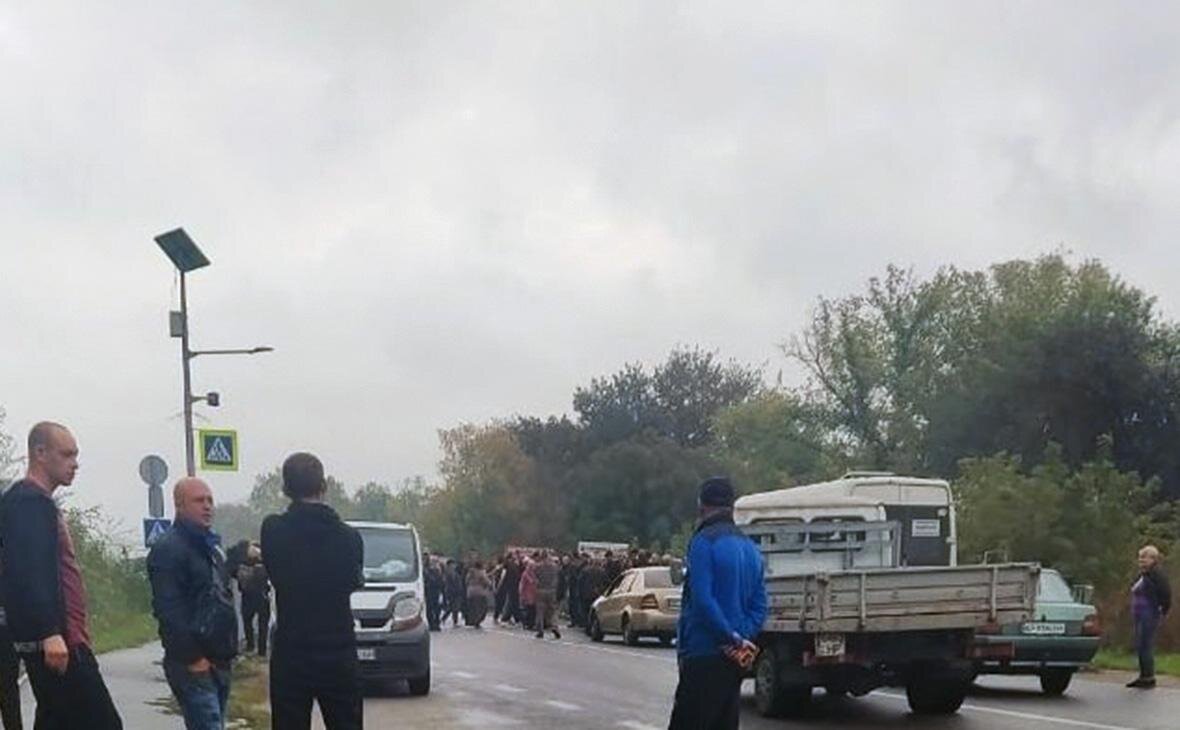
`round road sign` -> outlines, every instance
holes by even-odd
[[[167,463],[160,457],[156,455],[148,455],[142,459],[139,465],[139,473],[144,482],[150,486],[161,485],[167,479],[168,473]]]

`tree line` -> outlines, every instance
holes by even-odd
[[[744,492],[762,491],[835,477],[854,467],[955,479],[962,511],[961,540],[965,561],[988,553],[1053,561],[1074,578],[1113,592],[1127,576],[1135,544],[1148,538],[1169,547],[1175,535],[1174,501],[1180,494],[1180,456],[1177,411],[1180,406],[1180,329],[1160,314],[1153,297],[1124,281],[1097,260],[1075,263],[1056,253],[969,271],[947,266],[924,278],[893,266],[848,297],[818,299],[803,330],[781,340],[782,356],[806,375],[797,385],[768,382],[764,367],[739,363],[699,347],[679,347],[656,365],[628,364],[573,390],[569,415],[516,415],[442,430],[438,483],[418,479],[393,487],[371,483],[351,494],[334,482],[331,500],[349,516],[409,520],[419,525],[429,542],[442,551],[494,551],[507,544],[572,546],[578,539],[619,540],[661,550],[682,546],[693,526],[695,485],[708,474],[729,473]],[[263,474],[246,506],[253,511],[277,505],[277,475]]]

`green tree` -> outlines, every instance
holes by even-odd
[[[689,448],[711,444],[713,419],[722,409],[744,401],[758,393],[762,387],[761,371],[732,362],[721,362],[715,353],[695,348],[680,348],[672,351],[667,360],[648,372],[642,365],[630,364],[611,376],[593,379],[589,386],[578,388],[574,395],[574,408],[592,446],[597,447],[620,441],[650,430]]]
[[[742,492],[759,492],[788,487],[838,476],[848,464],[839,444],[833,444],[817,413],[798,397],[788,392],[768,392],[758,397],[728,408],[718,414],[715,425],[716,441],[711,451]]]
[[[21,460],[18,456],[16,440],[4,430],[4,425],[7,415],[4,409],[0,406],[0,491],[7,488],[10,483],[18,477]]]

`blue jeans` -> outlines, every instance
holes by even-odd
[[[191,673],[187,666],[165,659],[164,664],[165,675],[171,689],[181,708],[187,730],[224,730],[227,706],[230,690],[230,668],[214,666],[208,673],[196,674]]]
[[[1134,624],[1135,646],[1138,656],[1141,678],[1155,678],[1155,666],[1153,650],[1154,637],[1160,621],[1159,614],[1146,614],[1144,615],[1134,615]]]

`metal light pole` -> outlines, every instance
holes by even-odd
[[[210,262],[181,227],[155,237],[156,242],[177,268],[180,281],[180,311],[171,313],[171,335],[181,340],[186,471],[188,476],[195,476],[196,469],[193,421],[193,404],[199,401],[205,401],[211,406],[219,406],[220,398],[217,393],[211,392],[203,396],[194,396],[192,392],[190,360],[201,355],[256,354],[273,351],[273,348],[263,346],[245,349],[222,349],[195,351],[190,348],[187,302],[186,273],[207,266]]]

